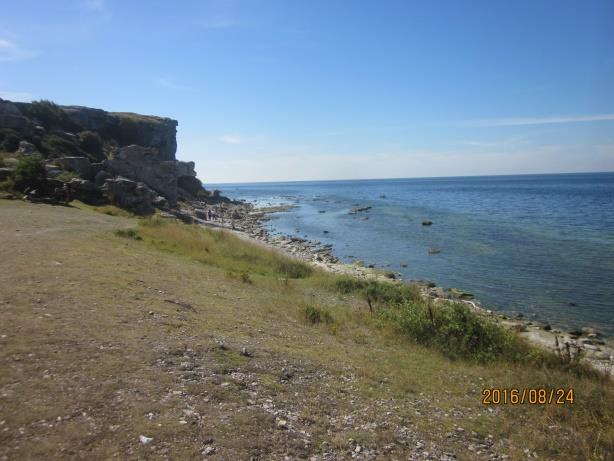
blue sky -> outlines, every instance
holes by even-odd
[[[50,99],[60,104],[73,104],[166,116],[179,120],[178,159],[195,160],[200,177],[206,182],[404,177],[589,171],[614,171],[614,2],[610,1],[352,1],[330,0],[160,1],[76,0],[56,1],[0,0],[0,97],[15,100]]]

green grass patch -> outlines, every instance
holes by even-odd
[[[138,233],[136,229],[118,229],[114,231],[114,234],[119,237],[131,239],[136,240],[142,240],[142,238]]]
[[[228,232],[204,228],[156,218],[140,221],[137,233],[149,244],[161,250],[173,252],[203,263],[224,269],[231,273],[237,273],[243,282],[250,283],[252,274],[297,279],[309,277],[313,272],[313,268],[301,261],[290,258],[277,251],[266,249],[244,240]]]
[[[334,320],[330,312],[326,309],[316,306],[312,305],[308,305],[303,308],[303,315],[307,322],[313,324],[326,323],[328,324],[333,323]]]
[[[356,294],[373,302],[384,304],[398,304],[407,301],[416,301],[421,300],[420,290],[418,286],[414,284],[407,284],[372,281],[363,280],[353,277],[342,276],[344,277],[338,277],[333,280],[333,285],[336,291],[345,294]]]
[[[54,178],[55,179],[65,182],[69,182],[73,179],[77,179],[81,177],[75,172],[71,171],[64,171]]]
[[[123,217],[128,218],[133,218],[138,216],[128,211],[113,205],[109,205],[95,206],[89,205],[77,200],[71,201],[71,206],[79,209],[93,211],[111,216]]]

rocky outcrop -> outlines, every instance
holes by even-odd
[[[116,139],[120,146],[134,144],[157,149],[160,160],[174,160],[177,148],[176,137],[178,121],[167,118],[129,113],[110,113],[103,110],[79,106],[61,106],[72,123],[84,130],[99,132],[104,137]]]
[[[33,144],[27,141],[20,141],[19,146],[16,152],[17,155],[33,155],[40,154],[36,146]]]
[[[117,151],[113,159],[106,160],[104,163],[104,170],[112,174],[121,176],[145,183],[152,189],[167,198],[170,203],[175,203],[177,198],[177,161],[161,160],[159,152],[155,149],[134,145],[130,145],[122,148]]]
[[[177,148],[176,135],[178,122],[172,119],[152,116],[146,116],[130,113],[111,113],[110,116],[119,120],[120,130],[120,139],[127,141],[126,144],[135,144],[155,148],[158,152],[158,156],[161,161],[175,161],[175,156]]]
[[[194,162],[176,161],[176,144],[177,121],[167,118],[120,112],[109,112],[99,109],[77,106],[60,106],[44,101],[33,103],[14,103],[0,100],[0,128],[6,128],[0,141],[11,145],[10,151],[16,150],[16,156],[40,154],[46,159],[46,169],[50,178],[65,178],[78,175],[81,182],[74,184],[75,194],[88,203],[100,201],[92,189],[97,188],[100,196],[132,209],[150,211],[149,203],[158,206],[176,206],[178,199],[189,201],[195,199],[221,201],[221,197],[212,197],[207,194],[196,174]],[[137,194],[132,200],[127,198],[130,193]],[[149,197],[147,190],[153,191],[154,198]],[[65,170],[76,174],[62,175]],[[104,195],[100,189],[104,186],[106,191]],[[116,182],[108,181],[118,178]]]
[[[82,201],[83,202],[95,205],[99,205],[106,202],[101,190],[95,184],[95,183],[89,180],[79,179],[73,179],[67,184],[70,191],[70,198]]]
[[[136,182],[122,177],[118,177],[114,179],[107,179],[102,187],[103,192],[110,202],[118,206],[132,211],[138,214],[145,215],[152,214],[155,210],[154,203],[160,203],[157,194],[145,184],[141,182]]]
[[[107,131],[111,125],[117,125],[119,121],[110,119],[108,112],[104,111],[105,110],[78,106],[62,106],[62,108],[72,122],[84,130],[103,132]]]
[[[0,168],[0,182],[4,181],[9,178],[12,174],[13,173],[13,169],[11,168]]]
[[[0,128],[8,128],[10,129],[21,130],[27,127],[30,123],[28,119],[22,115],[17,106],[12,102],[0,99]]]
[[[93,168],[91,162],[85,157],[63,157],[55,160],[56,164],[61,167],[65,170],[71,171],[76,173],[83,178],[88,179],[93,176]]]

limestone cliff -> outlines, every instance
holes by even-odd
[[[142,183],[167,200],[156,203],[167,203],[173,207],[178,198],[193,198],[205,192],[196,176],[193,162],[183,162],[176,160],[177,143],[176,138],[178,122],[169,118],[128,113],[109,112],[99,109],[77,106],[59,106],[46,101],[30,103],[14,103],[0,99],[0,151],[23,155],[41,154],[47,161],[48,178],[60,177],[63,171],[72,171],[85,181],[90,181],[103,192],[114,187],[103,188],[105,181],[111,181],[119,177]],[[75,188],[92,190],[91,185]]]

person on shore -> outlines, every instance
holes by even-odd
[[[212,221],[212,212],[210,208],[207,213],[208,219],[210,221]]]
[[[62,188],[64,196],[64,201],[67,206],[71,200],[70,185],[69,187],[68,183],[64,183]]]

